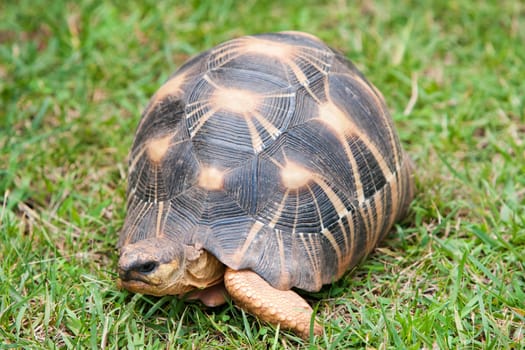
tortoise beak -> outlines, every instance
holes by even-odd
[[[151,282],[148,276],[154,273],[157,269],[160,263],[152,259],[142,260],[143,259],[128,261],[121,258],[119,262],[118,272],[120,280],[125,282],[134,280],[139,281],[146,283],[151,283]]]
[[[125,282],[130,280],[131,279],[129,270],[125,270],[120,268],[118,270],[119,278],[119,282],[121,281],[125,281]]]
[[[118,270],[119,276],[119,280],[123,282],[126,282],[134,280],[142,280],[144,279],[139,276],[141,275],[134,274],[132,270],[128,270],[120,268]]]

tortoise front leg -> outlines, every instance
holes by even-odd
[[[241,270],[239,271],[226,268],[224,279],[225,286],[227,290],[234,302],[252,314],[265,321],[275,325],[279,324],[284,329],[292,330],[304,339],[308,339],[310,332],[310,323],[313,310],[307,302],[296,293],[290,290],[282,291],[274,288],[257,274],[249,270]],[[314,323],[313,331],[315,335],[321,335],[323,330],[319,323]]]
[[[205,305],[209,307],[214,307],[219,306],[226,303],[226,298],[228,293],[225,288],[222,282],[218,284],[204,289],[197,289],[191,292],[186,296],[186,300],[199,300]]]

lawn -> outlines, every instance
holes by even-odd
[[[471,349],[521,349],[525,347],[525,7],[521,1],[444,1],[425,6],[419,1],[282,1],[166,2],[152,1],[130,2],[6,0],[0,7],[0,348],[58,348],[129,349],[266,348]],[[185,303],[171,297],[158,298],[132,294],[116,289],[117,237],[125,215],[127,156],[141,112],[156,89],[189,57],[227,39],[246,34],[292,29],[311,32],[347,55],[384,94],[404,146],[416,164],[417,195],[408,218],[398,226],[368,259],[335,283],[307,296],[325,330],[324,335],[307,341],[263,323],[231,304],[210,310],[197,303]]]

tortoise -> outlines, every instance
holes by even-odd
[[[175,295],[200,300],[208,306],[220,305],[229,298],[243,309],[265,321],[292,331],[304,338],[322,333],[322,326],[313,320],[311,306],[291,288],[314,292],[335,281],[367,255],[388,232],[396,221],[403,218],[414,195],[412,162],[402,148],[381,94],[345,56],[325,44],[315,36],[300,32],[279,32],[240,37],[221,44],[192,58],[180,67],[152,97],[140,120],[129,157],[127,213],[118,243],[120,254],[118,265],[120,287],[133,292],[158,296]]]

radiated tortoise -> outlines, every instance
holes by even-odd
[[[212,306],[222,304],[228,295],[237,305],[266,321],[294,331],[304,338],[310,334],[311,306],[290,288],[315,291],[339,278],[373,249],[388,232],[395,221],[403,217],[413,197],[412,163],[403,150],[381,94],[346,58],[312,35],[298,32],[282,32],[242,37],[221,44],[189,60],[155,93],[142,116],[130,154],[126,219],[120,235],[119,285],[133,292],[155,295],[184,295]],[[321,326],[316,322],[311,326],[316,335],[322,332]]]

